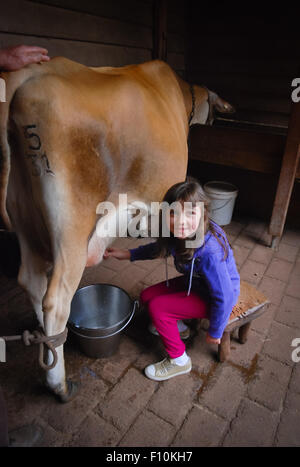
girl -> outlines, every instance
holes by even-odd
[[[165,257],[173,255],[175,267],[182,275],[167,281],[150,286],[141,293],[141,304],[147,306],[153,324],[152,332],[158,331],[169,357],[157,363],[145,367],[145,373],[148,378],[158,381],[166,380],[175,376],[190,372],[192,367],[190,358],[185,351],[185,346],[180,337],[180,331],[185,334],[188,329],[181,320],[184,319],[207,318],[210,322],[205,342],[219,344],[231,312],[238,299],[240,291],[240,279],[230,245],[222,228],[208,218],[209,202],[199,183],[189,176],[185,182],[175,184],[167,192],[163,200],[170,204],[177,201],[184,209],[184,203],[189,201],[190,210],[182,209],[177,212],[170,210],[169,223],[170,237],[159,235],[157,241],[132,249],[107,248],[104,258],[112,256],[118,259],[128,259],[132,261],[153,259],[159,257]],[[201,211],[198,201],[204,204],[204,242],[200,248],[186,248],[186,240],[194,237],[200,224]],[[167,220],[161,218],[161,225]]]

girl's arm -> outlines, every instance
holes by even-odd
[[[104,259],[107,259],[109,257],[113,257],[120,260],[124,260],[126,259],[132,261],[141,260],[154,259],[158,252],[158,246],[157,242],[153,242],[146,245],[141,245],[140,247],[133,249],[128,249],[112,248],[114,247],[107,248],[103,256]]]
[[[106,259],[109,257],[113,257],[119,260],[123,260],[125,259],[129,260],[130,258],[130,253],[128,249],[124,249],[114,248],[110,247],[112,248],[107,248],[104,253],[103,258]]]
[[[211,298],[210,321],[208,332],[209,336],[215,339],[220,339],[227,324],[234,302],[232,282],[228,273],[225,261],[220,261],[215,257],[211,255],[206,256],[208,257],[204,257],[201,265],[204,276],[209,289]]]
[[[130,255],[130,261],[155,259],[157,256],[159,252],[158,242],[157,241],[144,245],[142,245],[138,247],[133,249],[129,249]]]

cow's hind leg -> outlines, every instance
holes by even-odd
[[[87,256],[87,249],[85,244],[80,244],[73,238],[66,241],[61,240],[55,256],[52,273],[47,290],[43,300],[44,323],[45,335],[50,336],[58,334],[64,331],[69,317],[71,301],[80,281],[85,267]],[[77,383],[66,381],[63,351],[63,345],[56,348],[58,358],[56,366],[52,369],[47,371],[47,386],[59,397],[62,402],[67,402],[72,399],[77,391]],[[51,364],[53,360],[53,355],[49,352],[48,357],[48,364]]]
[[[48,263],[32,250],[30,248],[27,241],[19,234],[19,239],[21,254],[21,263],[18,275],[18,283],[25,289],[28,294],[39,322],[42,327],[44,326],[44,322],[42,308],[42,300],[47,288],[47,273]]]

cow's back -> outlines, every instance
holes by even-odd
[[[108,179],[113,181],[118,178],[120,185],[126,187],[134,182],[136,190],[137,181],[142,181],[143,176],[160,171],[170,173],[170,183],[173,176],[180,181],[185,174],[180,169],[182,161],[187,162],[187,148],[186,144],[187,130],[186,114],[182,95],[176,77],[168,65],[158,61],[118,68],[89,68],[63,58],[57,58],[45,64],[45,71],[23,86],[22,99],[28,98],[32,106],[39,108],[38,113],[47,124],[47,131],[51,136],[51,145],[58,146],[59,160],[53,163],[66,164],[66,168],[70,173],[69,158],[72,152],[72,168],[76,164],[81,167],[84,154],[100,153],[105,164]],[[60,153],[63,146],[66,150],[63,157]],[[100,176],[103,180],[103,169]]]

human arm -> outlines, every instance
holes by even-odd
[[[220,344],[221,340],[221,338],[213,338],[209,333],[208,331],[206,334],[206,343],[211,344]]]
[[[20,45],[16,46],[0,49],[0,70],[9,71],[14,71],[18,70],[27,65],[31,63],[38,63],[42,61],[49,61],[50,59],[47,49],[35,46]]]
[[[107,248],[102,258],[106,259],[109,257],[114,257],[120,260],[127,259],[131,261],[141,260],[152,259],[154,258],[157,251],[157,242],[153,242],[146,245],[142,245],[134,249],[129,249]]]
[[[158,241],[157,243],[157,241],[144,245],[142,245],[138,247],[133,249],[129,249],[130,255],[130,261],[143,260],[156,259],[159,251]]]
[[[130,258],[130,253],[128,249],[109,248],[107,248],[104,253],[103,258],[106,259],[109,257],[113,257],[119,260],[123,260],[125,259],[129,260]]]
[[[206,341],[209,343],[219,343],[222,336],[232,310],[233,302],[233,288],[231,279],[229,275],[225,261],[221,261],[212,254],[206,256],[201,263],[202,274],[204,275],[210,294],[210,311],[209,326]]]

